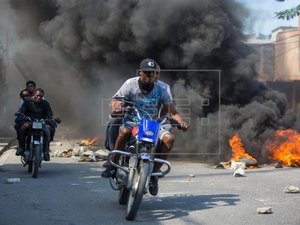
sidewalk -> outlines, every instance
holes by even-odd
[[[0,137],[0,157],[14,142],[15,140],[16,142],[16,138],[12,137],[8,137],[4,138],[5,137]]]

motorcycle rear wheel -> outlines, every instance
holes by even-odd
[[[134,220],[139,208],[142,201],[143,196],[145,192],[145,188],[149,172],[150,166],[149,162],[145,162],[141,161],[140,164],[138,171],[135,172],[133,179],[132,187],[129,192],[129,196],[127,204],[126,220]]]

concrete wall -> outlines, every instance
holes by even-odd
[[[300,29],[293,29],[280,32],[277,35],[275,43],[275,71],[274,80],[279,81],[285,81],[300,80]]]

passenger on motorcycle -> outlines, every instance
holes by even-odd
[[[31,98],[35,95],[34,94],[36,87],[36,83],[34,81],[30,80],[26,82],[26,89],[28,90],[29,94],[29,98]]]
[[[171,117],[177,120],[182,130],[185,131],[188,129],[188,124],[184,121],[177,111],[167,90],[166,87],[156,81],[157,77],[156,73],[157,69],[157,63],[151,59],[145,59],[141,61],[139,71],[139,77],[128,79],[122,86],[113,97],[111,104],[112,108],[112,116],[120,116],[122,113],[122,103],[113,98],[116,96],[124,96],[129,101],[133,102],[135,106],[146,111],[151,115],[157,118],[159,109],[163,106],[167,108]],[[161,129],[159,134],[160,144],[158,148],[159,155],[156,157],[163,159],[167,159],[169,153],[173,146],[175,139],[174,135],[168,130]],[[115,145],[115,149],[121,150],[125,148],[127,142],[130,140],[132,128],[129,122],[124,119],[123,124],[120,128],[118,136]],[[157,195],[158,191],[158,181],[157,177],[152,177],[149,186],[149,190],[152,195]],[[113,166],[109,165],[101,175],[106,178],[113,176],[116,170]],[[153,172],[158,172],[162,165],[158,163],[155,163]],[[118,159],[118,155],[113,155],[112,160],[117,163]]]
[[[40,88],[36,88],[38,89],[35,89],[33,98],[26,100],[22,105],[20,111],[20,115],[18,116],[20,120],[23,120],[22,125],[20,129],[19,135],[20,149],[17,150],[16,155],[21,155],[24,153],[25,149],[26,136],[29,132],[30,127],[30,123],[26,117],[28,117],[32,119],[43,119],[46,121],[46,125],[43,129],[44,137],[44,160],[49,162],[50,158],[49,152],[50,132],[50,126],[48,121],[52,121],[52,112],[50,104],[44,98],[43,100],[44,94],[44,90]]]
[[[27,89],[23,89],[23,91],[22,89],[19,95],[20,97],[20,105],[16,113],[16,114],[20,113],[21,106],[25,100],[26,101],[29,97],[29,93]],[[14,127],[16,131],[18,141],[19,139],[19,131],[22,124],[22,121],[19,121],[17,117],[16,116]]]

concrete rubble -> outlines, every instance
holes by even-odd
[[[272,210],[272,208],[270,207],[260,207],[262,208],[257,208],[257,213],[260,214],[269,214],[273,213]]]
[[[7,184],[11,184],[18,183],[20,182],[20,178],[7,178],[6,181]]]
[[[299,193],[300,191],[298,187],[294,186],[289,186],[285,187],[283,191],[286,193]]]
[[[52,157],[70,157],[78,161],[79,162],[94,162],[104,160],[106,160],[109,153],[110,152],[105,149],[101,149],[100,147],[90,146],[84,146],[77,144],[68,145],[64,146],[61,142],[54,142],[50,144],[53,145],[61,147],[59,148],[61,149],[55,151],[52,155]]]
[[[246,165],[245,162],[237,162],[233,161],[232,163],[231,161],[231,167],[229,167],[233,170],[234,170],[233,176],[236,177],[243,177],[247,176],[245,174],[245,169]]]
[[[193,177],[194,179],[195,175],[193,174],[189,174],[188,179],[188,181],[191,181]]]

